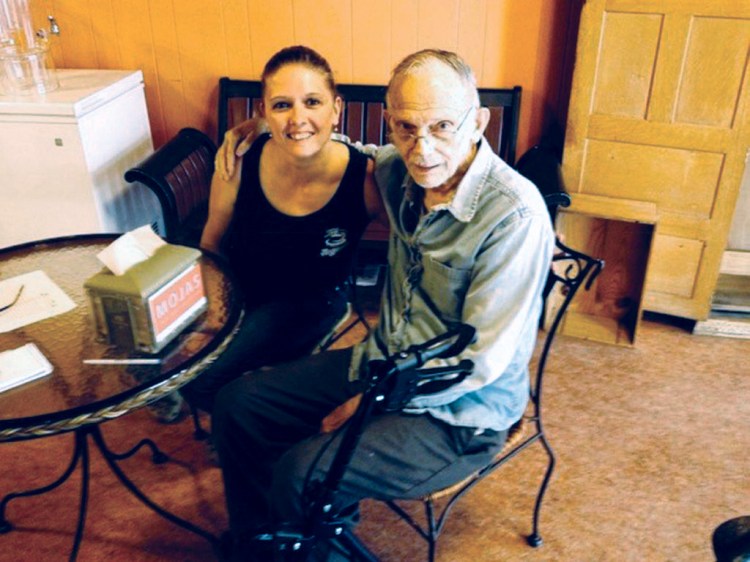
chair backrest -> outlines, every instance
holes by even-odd
[[[214,159],[216,147],[209,137],[200,131],[190,128],[183,128],[175,137],[138,165],[125,173],[125,180],[129,182],[139,181],[155,193],[161,205],[164,218],[165,230],[164,236],[169,242],[194,246],[198,244],[201,231],[207,217],[211,178],[214,170]]]
[[[259,116],[259,107],[261,100],[261,85],[260,81],[240,80],[223,77],[219,79],[218,113],[217,130],[217,146],[223,142],[225,132],[248,118]]]
[[[522,90],[521,86],[515,86],[510,89],[499,89],[479,88],[480,103],[483,107],[487,107],[490,111],[490,120],[486,130],[485,135],[493,149],[508,165],[515,166],[517,137],[520,117],[521,99]]]
[[[387,130],[384,115],[386,86],[338,84],[338,91],[344,100],[344,107],[339,131],[355,141],[380,145],[387,143]],[[483,88],[479,89],[480,103],[491,111],[491,119],[485,135],[493,149],[499,155],[510,165],[515,165],[517,134],[520,115],[521,87],[516,86],[510,89],[497,89]],[[259,81],[244,80],[222,77],[219,82],[218,134],[216,142],[221,143],[226,131],[247,118],[257,116],[261,97],[261,85]]]
[[[569,306],[579,289],[583,287],[588,290],[605,265],[604,261],[577,251],[568,247],[557,238],[551,266],[543,294],[544,309],[540,324],[545,333],[537,361],[536,375],[532,381],[531,390],[531,398],[534,410],[534,417],[539,417],[541,413],[541,399],[544,374],[549,352]]]

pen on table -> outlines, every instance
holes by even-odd
[[[122,364],[143,365],[155,365],[161,363],[161,359],[155,358],[142,358],[120,359],[83,359],[83,364],[100,365],[118,365]]]
[[[10,308],[17,303],[23,291],[25,286],[22,284],[19,288],[13,300],[8,304],[4,306],[0,307],[0,312],[4,311]]]

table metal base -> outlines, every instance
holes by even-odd
[[[26,491],[7,494],[0,502],[0,534],[9,533],[14,527],[5,517],[5,509],[9,502],[17,498],[43,494],[52,490],[64,483],[71,475],[80,462],[82,471],[81,490],[78,521],[73,545],[69,560],[76,560],[84,530],[89,492],[90,460],[88,439],[89,435],[110,469],[130,492],[144,504],[161,516],[175,524],[204,538],[214,546],[218,545],[219,539],[209,532],[171,513],[152,501],[125,475],[118,462],[132,456],[145,446],[151,450],[153,464],[161,464],[169,460],[168,456],[160,450],[151,439],[143,439],[128,451],[119,454],[110,450],[104,440],[99,425],[93,424],[76,429],[74,433],[75,445],[71,461],[61,476],[48,485]]]

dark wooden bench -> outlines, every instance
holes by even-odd
[[[337,89],[344,101],[343,115],[337,131],[353,140],[369,144],[383,145],[388,143],[386,122],[384,116],[386,86],[340,84]],[[490,110],[491,118],[485,135],[494,151],[510,165],[516,165],[516,147],[522,91],[520,85],[509,89],[480,89],[480,103]],[[260,82],[222,77],[219,81],[218,124],[217,143],[221,142],[227,130],[250,117],[258,117],[261,92]],[[367,229],[360,244],[359,259],[360,264],[384,264],[388,229],[374,222]]]

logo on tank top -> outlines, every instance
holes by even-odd
[[[340,228],[331,228],[326,231],[324,235],[324,246],[319,253],[323,257],[333,257],[347,245],[347,230]]]

